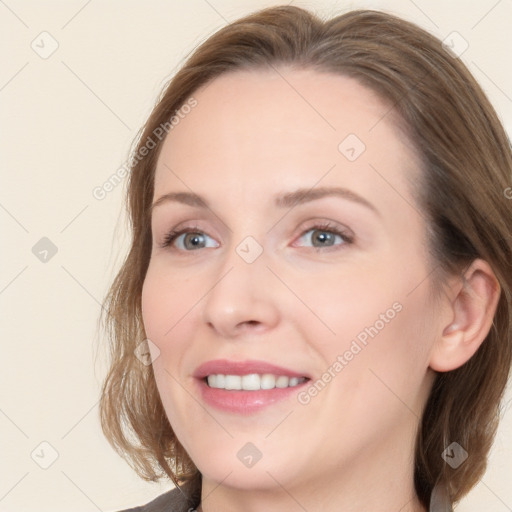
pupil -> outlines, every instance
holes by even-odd
[[[324,245],[329,245],[324,243],[325,242],[332,242],[332,234],[324,232],[320,232],[320,234],[315,237],[317,241],[319,241]]]
[[[189,242],[195,247],[196,247],[201,244],[201,235],[200,235],[196,233],[191,233],[193,234],[188,234],[192,236],[187,236]]]

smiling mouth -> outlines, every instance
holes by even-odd
[[[289,388],[297,386],[311,379],[307,377],[291,377],[282,375],[266,374],[255,374],[237,375],[213,374],[202,379],[210,388],[229,390],[251,391],[268,390],[279,388]]]

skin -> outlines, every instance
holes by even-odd
[[[208,200],[209,209],[168,201],[155,207],[152,214],[153,247],[142,295],[143,320],[147,336],[152,342],[154,375],[172,428],[203,476],[201,511],[400,511],[425,512],[415,493],[413,482],[414,445],[418,423],[437,370],[446,371],[458,367],[473,355],[489,330],[499,290],[491,269],[479,259],[465,274],[473,293],[463,287],[459,275],[448,281],[442,299],[432,300],[432,266],[426,256],[426,222],[413,198],[408,180],[418,176],[421,168],[411,146],[393,124],[387,104],[352,78],[285,67],[276,71],[247,71],[224,74],[193,94],[199,104],[167,135],[156,168],[154,200],[169,192],[193,192]],[[249,416],[219,411],[202,402],[192,375],[199,364],[218,358],[239,360],[260,359],[320,378],[365,328],[373,325],[397,302],[401,309],[305,406],[293,397]],[[331,196],[284,209],[274,206],[273,196],[296,190],[336,186],[348,189],[370,202],[379,213],[350,199]],[[186,227],[202,234],[205,245],[197,249],[182,236],[166,249],[160,246],[169,230]],[[235,249],[248,236],[252,236],[264,251],[252,264],[244,261]],[[352,162],[337,147],[350,134],[356,134],[367,148]],[[236,456],[247,442],[253,443],[263,456],[249,469]],[[311,229],[326,221],[354,237],[351,244],[334,235],[325,242],[326,229]]]

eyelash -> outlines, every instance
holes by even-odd
[[[354,241],[354,237],[346,232],[340,229],[328,222],[317,223],[304,230],[298,238],[302,238],[307,233],[311,231],[322,231],[327,232],[339,237],[343,240],[342,244],[331,246],[325,246],[325,248],[312,246],[309,248],[316,249],[317,251],[326,249],[329,250],[335,250],[344,245],[351,245]],[[166,234],[163,241],[159,246],[162,248],[170,247],[173,242],[182,234],[191,233],[206,234],[197,225],[192,227],[188,227],[178,230],[173,230]],[[184,252],[194,252],[185,250]]]

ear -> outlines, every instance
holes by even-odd
[[[441,325],[441,330],[432,349],[430,361],[430,366],[434,371],[445,372],[453,370],[463,365],[474,355],[486,337],[492,325],[501,290],[498,280],[487,262],[481,259],[475,259],[463,275],[457,278],[451,288],[450,297],[443,299],[441,317],[446,317],[450,320]]]

